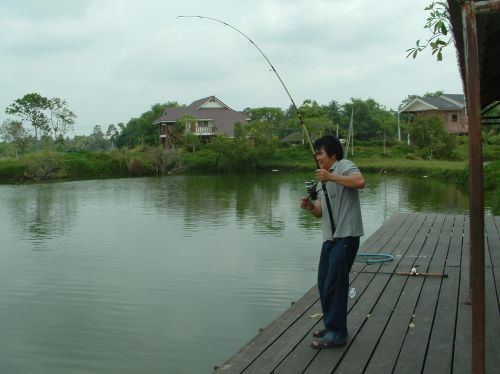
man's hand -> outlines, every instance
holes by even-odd
[[[301,197],[301,203],[300,205],[302,209],[306,209],[310,211],[314,209],[314,204],[310,201],[308,197],[303,197],[305,196]]]
[[[301,197],[301,205],[300,203],[301,208],[309,210],[314,217],[320,218],[322,214],[321,204],[320,206],[319,200],[315,203],[311,201],[308,197]]]
[[[317,169],[316,172],[316,177],[319,181],[324,182],[330,181],[331,179],[331,173],[324,169]]]

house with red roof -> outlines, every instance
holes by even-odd
[[[200,137],[202,141],[206,141],[211,137],[224,134],[230,137],[234,137],[234,128],[236,123],[244,124],[248,122],[248,117],[243,112],[239,112],[234,110],[225,104],[215,96],[211,96],[194,101],[186,107],[174,108],[167,108],[162,116],[153,122],[159,127],[160,143],[165,146],[169,145],[169,138],[174,130],[176,124],[182,119],[186,119],[185,124],[185,131]]]

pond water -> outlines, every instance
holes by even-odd
[[[257,175],[217,176],[173,176],[158,178],[117,179],[0,186],[0,373],[206,373],[229,357],[308,290],[314,283],[321,239],[320,223],[298,207],[300,195],[305,194],[304,181],[313,177],[310,173],[278,173]],[[366,188],[360,192],[366,239],[394,212],[428,212],[463,213],[467,211],[468,195],[454,185],[429,179],[368,175]]]

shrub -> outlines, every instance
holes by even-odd
[[[21,180],[24,178],[24,174],[27,164],[26,160],[10,159],[2,159],[0,162],[0,180],[8,180],[12,181],[17,180]]]
[[[442,119],[437,116],[419,116],[410,127],[409,130],[412,143],[417,147],[418,151],[423,158],[434,159],[457,159],[456,144],[457,146],[456,138],[448,133],[444,128]]]
[[[57,153],[53,151],[44,151],[37,153],[33,154],[26,157],[27,161],[27,166],[25,170],[24,175],[30,179],[39,180],[47,179],[55,176],[60,169],[62,164],[61,160],[61,156]]]

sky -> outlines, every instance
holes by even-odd
[[[0,0],[0,123],[13,117],[5,113],[5,108],[26,94],[36,92],[48,98],[62,98],[77,116],[73,135],[89,135],[97,124],[105,131],[110,124],[125,123],[149,110],[153,104],[174,101],[184,105],[213,94],[234,110],[269,106],[287,109],[292,101],[260,52],[241,35],[229,27],[206,19],[176,17],[182,15],[200,15],[219,19],[232,25],[252,39],[266,55],[281,77],[297,106],[309,98],[325,105],[334,100],[342,104],[354,98],[367,99],[372,98],[387,109],[396,109],[409,94],[421,95],[439,90],[449,93],[463,93],[454,46],[450,46],[444,53],[444,61],[438,63],[429,51],[414,59],[406,57],[406,50],[414,46],[417,39],[424,39],[430,35],[423,27],[427,17],[425,7],[431,0],[239,0],[121,0]]]

